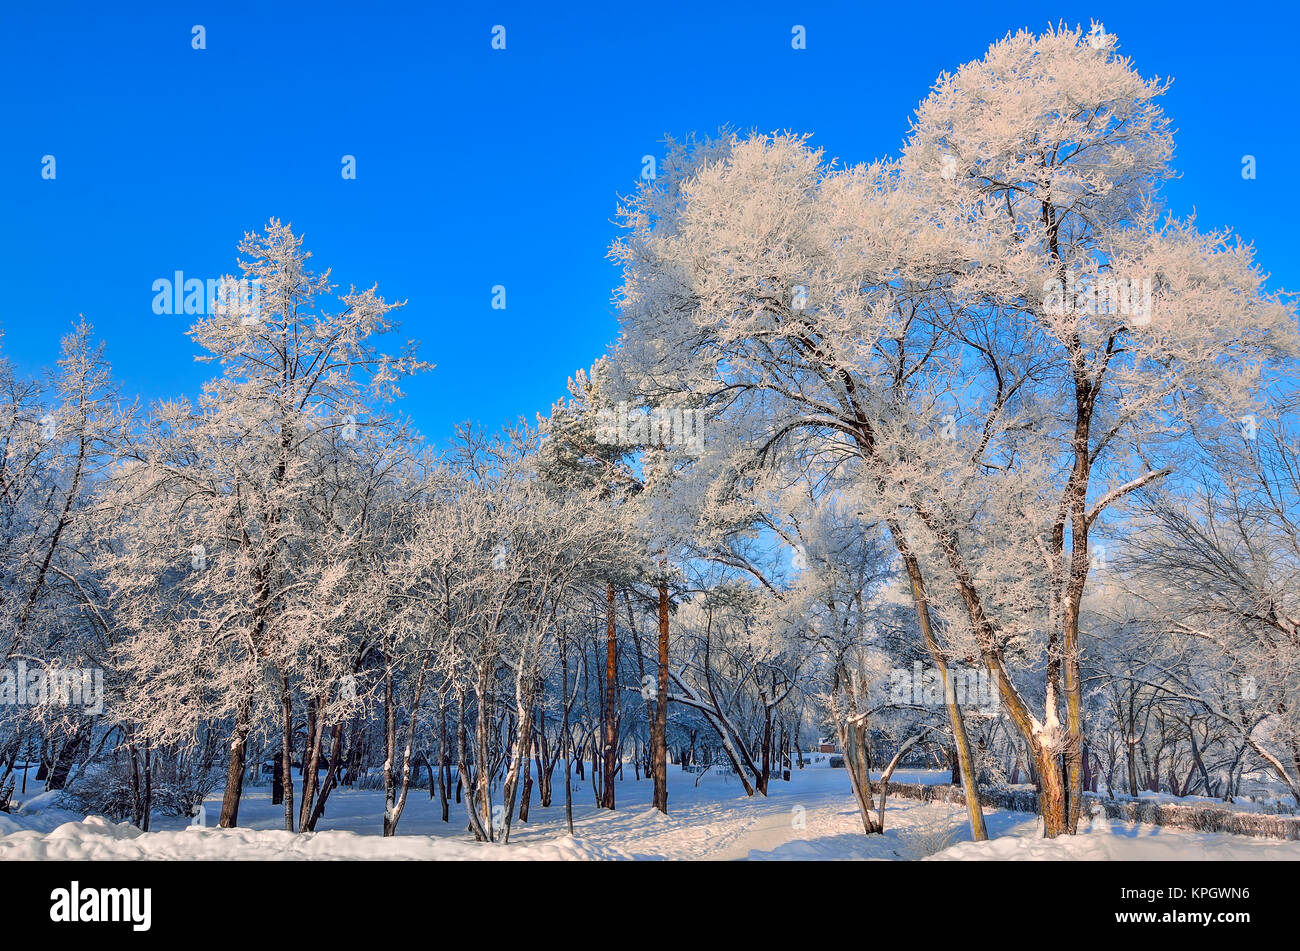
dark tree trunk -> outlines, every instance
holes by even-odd
[[[289,689],[287,677],[281,677],[282,696],[282,744],[281,748],[282,764],[282,780],[284,800],[284,825],[286,831],[295,832],[293,803],[294,805],[293,782],[291,772],[293,730],[292,715],[292,699]]]
[[[46,785],[46,791],[61,790],[66,787],[70,773],[82,751],[89,744],[89,734],[86,727],[78,721],[67,741],[60,749],[48,774]]]
[[[571,752],[572,740],[569,721],[569,683],[565,632],[561,629],[559,640],[561,662],[562,682],[561,694],[563,755],[565,760],[565,816],[570,835],[574,835],[574,828],[572,810],[571,767]]]
[[[237,826],[238,814],[244,776],[247,739],[250,728],[251,708],[251,698],[244,698],[237,711],[235,725],[230,742],[229,755],[226,783],[218,825],[222,828],[233,828]]]
[[[451,774],[451,757],[448,745],[448,736],[446,718],[446,698],[445,693],[440,702],[440,735],[439,794],[441,809],[442,821],[449,822],[449,802],[447,789],[450,784]]]
[[[667,582],[661,582],[658,587],[658,668],[657,691],[654,726],[651,737],[654,786],[653,807],[664,814],[668,812],[667,765],[667,730],[669,639],[669,603]]]
[[[325,779],[307,822],[302,827],[304,831],[314,831],[319,820],[324,814],[326,801],[330,793],[337,783],[342,746],[343,725],[337,722],[332,729],[332,741],[329,765]]]
[[[603,797],[601,803],[603,807],[611,810],[615,809],[615,793],[614,778],[616,769],[617,723],[617,650],[615,604],[615,587],[610,581],[606,588],[606,600],[607,620],[604,717]]]
[[[274,766],[272,776],[272,805],[281,805],[284,800],[284,781],[283,783],[284,772],[282,766],[284,757],[282,752],[277,752],[274,758]]]

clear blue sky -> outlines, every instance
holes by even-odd
[[[90,4],[7,0],[0,8],[0,319],[7,354],[26,370],[53,362],[59,337],[81,311],[98,329],[127,391],[149,398],[195,391],[209,368],[196,365],[184,318],[153,314],[151,283],[177,270],[203,278],[235,270],[235,242],[274,215],[291,222],[342,286],[376,283],[388,298],[409,298],[402,336],[418,338],[438,369],[409,387],[406,410],[437,443],[463,418],[495,425],[548,408],[573,370],[587,366],[617,334],[609,297],[618,275],[605,258],[617,196],[633,188],[645,153],[661,154],[664,133],[711,132],[719,126],[809,132],[828,153],[855,163],[897,151],[912,111],[940,71],[979,57],[990,42],[1017,27],[1102,20],[1143,72],[1176,78],[1164,105],[1176,124],[1179,179],[1167,188],[1172,211],[1197,211],[1203,227],[1231,225],[1255,245],[1275,284],[1300,290],[1292,217],[1300,203],[1295,63],[1297,6],[1185,3],[1153,10],[1136,3],[604,3],[392,4],[379,2]],[[806,26],[808,49],[791,50],[792,25]],[[494,24],[508,29],[504,53],[489,48]],[[339,175],[344,153],[358,158],[355,182]],[[1258,179],[1242,181],[1241,158],[1256,155]],[[507,287],[507,310],[489,307],[494,284]],[[191,50],[192,25],[206,27],[207,50]],[[41,180],[41,157],[56,156],[57,179]]]

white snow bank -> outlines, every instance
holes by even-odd
[[[1058,860],[1101,861],[1218,860],[1231,861],[1254,860],[1300,860],[1300,843],[1221,834],[1183,833],[1142,824],[1131,827],[1116,823],[1112,828],[1095,828],[1077,835],[1046,839],[1033,835],[1000,837],[984,842],[962,842],[931,856],[927,860]]]
[[[64,823],[78,820],[81,813],[65,808],[66,796],[61,792],[56,791],[38,794],[26,800],[12,813],[0,813],[0,836],[22,831],[49,832]]]
[[[93,815],[81,821],[65,822],[47,832],[35,830],[14,831],[0,838],[0,861],[53,859],[58,860],[409,860],[432,861],[489,860],[603,860],[631,858],[614,846],[597,846],[566,835],[522,844],[502,845],[420,835],[385,837],[342,831],[295,834],[279,830],[221,829],[189,827],[182,830],[144,833],[127,822],[115,824]]]
[[[378,836],[384,801],[382,790],[342,789],[333,794],[319,833],[297,834],[283,832],[283,806],[272,803],[269,787],[253,787],[241,801],[239,830],[189,827],[187,818],[154,813],[151,833],[141,833],[131,825],[66,811],[57,796],[35,795],[14,815],[0,815],[0,850],[0,859],[307,860],[386,859],[433,861],[480,860],[599,860],[636,858],[682,860],[882,859],[907,860],[930,856],[946,859],[1078,860],[1211,859],[1300,859],[1300,842],[1260,839],[1089,817],[1082,834],[1071,839],[1042,840],[1035,815],[987,808],[985,816],[993,842],[970,844],[967,816],[962,806],[889,797],[884,834],[867,836],[844,769],[795,770],[791,782],[774,781],[767,796],[746,797],[735,777],[707,776],[697,786],[693,774],[670,770],[669,816],[651,809],[653,783],[631,778],[619,784],[617,812],[596,806],[589,783],[576,784],[573,813],[578,838],[568,837],[562,795],[547,808],[534,801],[528,823],[516,822],[509,845],[475,843],[467,832],[461,807],[444,823],[438,799],[413,795],[404,813],[398,837]],[[219,814],[219,794],[206,803],[209,819]]]

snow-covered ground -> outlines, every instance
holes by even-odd
[[[413,790],[396,837],[379,836],[382,791],[336,790],[317,834],[296,835],[282,831],[283,807],[271,805],[268,787],[249,789],[241,805],[239,830],[187,827],[184,819],[155,816],[151,833],[52,807],[51,796],[29,797],[18,814],[0,816],[0,859],[390,859],[423,860],[689,859],[722,860],[882,859],[1068,859],[1123,860],[1219,858],[1226,859],[1300,859],[1300,844],[1227,835],[1191,833],[1148,825],[1096,822],[1074,839],[1047,841],[1038,837],[1036,818],[1022,813],[987,810],[991,842],[970,843],[964,808],[899,799],[888,802],[885,835],[865,837],[844,770],[818,768],[794,772],[792,782],[773,781],[770,797],[747,798],[736,778],[708,773],[700,780],[673,767],[670,771],[670,815],[666,817],[650,808],[651,782],[627,780],[617,786],[618,810],[611,812],[593,807],[590,783],[575,781],[575,838],[564,829],[562,775],[551,807],[541,809],[535,795],[529,824],[516,822],[509,845],[475,843],[466,831],[464,808],[454,804],[450,823],[441,822],[438,803],[421,790]],[[936,781],[936,774],[897,774],[899,781]],[[219,793],[206,804],[209,824],[216,820]]]

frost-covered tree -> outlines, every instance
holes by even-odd
[[[1152,494],[1136,512],[1123,545],[1122,584],[1140,603],[1139,617],[1147,630],[1172,639],[1180,662],[1166,677],[1164,693],[1190,702],[1233,731],[1300,803],[1300,605],[1295,602],[1300,563],[1300,527],[1295,519],[1300,498],[1300,458],[1293,427],[1280,420],[1266,423],[1233,450],[1221,449],[1218,469],[1189,495]]]
[[[335,442],[385,424],[379,413],[399,393],[399,378],[423,367],[409,348],[398,357],[377,350],[375,338],[395,328],[391,305],[372,289],[341,294],[332,308],[330,275],[310,272],[300,237],[274,219],[261,234],[247,234],[240,245],[242,275],[259,288],[260,310],[219,309],[198,319],[189,333],[201,349],[200,360],[217,364],[222,373],[207,384],[196,406],[184,399],[157,404],[144,431],[112,477],[112,492],[125,514],[120,542],[107,557],[107,579],[121,623],[130,634],[120,647],[121,663],[134,671],[141,689],[127,703],[142,729],[160,741],[192,732],[198,717],[229,719],[228,772],[219,825],[236,825],[249,733],[269,715],[268,704],[280,708],[285,786],[289,789],[292,663],[307,656],[301,646],[331,627],[350,558],[318,516],[321,458]],[[285,798],[286,826],[294,825],[291,797]],[[330,544],[317,545],[322,530]]]
[[[0,363],[0,606],[0,639],[6,665],[17,660],[42,668],[98,669],[102,678],[102,629],[96,612],[101,605],[87,570],[99,541],[94,500],[96,483],[113,461],[130,427],[134,407],[122,403],[101,343],[94,339],[92,327],[82,318],[62,340],[58,364],[45,381],[23,380],[6,361]],[[46,781],[47,789],[63,789],[75,768],[91,758],[95,743],[106,740],[103,710],[98,704],[47,703],[34,708],[5,705],[10,743],[5,746],[6,773],[21,749],[40,736],[51,746]]]
[[[899,161],[840,169],[795,135],[731,137],[675,155],[667,175],[643,185],[621,214],[627,232],[613,250],[623,267],[621,365],[635,390],[660,397],[689,397],[708,407],[712,433],[726,429],[765,462],[782,452],[820,452],[854,470],[863,511],[888,527],[912,585],[922,631],[941,585],[964,614],[968,644],[995,677],[1005,707],[1036,761],[1047,835],[1074,831],[1082,790],[1079,613],[1090,566],[1089,535],[1117,500],[1168,475],[1177,460],[1168,445],[1190,419],[1247,413],[1263,395],[1269,366],[1296,353],[1294,311],[1266,287],[1248,246],[1158,215],[1159,184],[1170,174],[1171,134],[1156,101],[1166,84],[1141,78],[1108,37],[1100,49],[1065,28],[1038,37],[1022,32],[993,45],[984,59],[941,78],[920,108]]]
[[[962,446],[975,448],[964,470],[936,466],[935,478],[915,481],[912,511],[937,542],[968,612],[982,655],[999,676],[1005,707],[1040,761],[1046,834],[1075,831],[1082,800],[1082,705],[1079,618],[1092,561],[1090,535],[1118,499],[1175,471],[1170,437],[1197,420],[1250,412],[1265,397],[1270,367],[1296,353],[1295,313],[1278,294],[1267,291],[1250,249],[1222,232],[1199,233],[1192,223],[1159,217],[1159,184],[1171,174],[1172,134],[1157,101],[1169,84],[1141,77],[1107,34],[1099,45],[1078,30],[1059,29],[1037,36],[1022,32],[993,45],[984,59],[941,78],[917,114],[899,171],[906,188],[917,192],[930,223],[956,243],[940,295],[962,342],[960,377],[973,410],[959,422]],[[1016,549],[1027,536],[1040,551],[1044,586],[1036,586],[1002,608],[996,588],[980,581],[982,555],[962,543],[963,526],[946,514],[973,496],[1011,498],[1013,507],[992,508]],[[1044,720],[1033,715],[1004,662],[1004,636],[1036,614],[1045,630]],[[1033,517],[1029,498],[1052,517]],[[1064,779],[1057,783],[1057,757],[1064,761]]]

